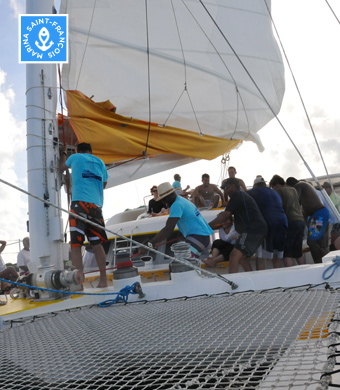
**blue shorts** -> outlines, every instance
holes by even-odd
[[[323,238],[324,233],[327,226],[328,226],[329,220],[329,212],[327,208],[324,208],[317,210],[313,215],[308,218],[307,223],[308,230],[307,239],[311,241],[317,241]]]
[[[192,255],[192,257],[200,257],[201,254],[204,249],[208,248],[208,247],[210,243],[210,236],[194,235],[193,233],[192,235],[188,235],[186,238],[186,242],[190,244],[190,248]]]

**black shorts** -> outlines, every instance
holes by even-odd
[[[70,225],[71,243],[71,247],[77,247],[82,246],[85,240],[85,234],[90,242],[89,243],[93,246],[100,244],[107,241],[107,238],[105,230],[101,229],[71,215],[70,216]],[[93,203],[78,201],[72,201],[71,206],[71,212],[89,220],[90,221],[99,225],[105,227],[102,211],[101,207],[97,206]]]
[[[260,246],[264,239],[266,234],[266,229],[263,229],[259,228],[257,232],[252,231],[254,230],[250,231],[245,230],[238,238],[235,243],[235,248],[239,250],[247,257],[251,257],[256,251],[259,246]]]
[[[212,249],[216,248],[220,253],[221,254],[223,255],[224,261],[228,261],[229,259],[230,254],[234,247],[234,245],[221,239],[218,239],[214,241],[212,245]]]
[[[285,246],[284,253],[284,257],[299,258],[302,256],[302,248],[304,235],[305,225],[304,221],[298,220],[288,223],[288,227]]]

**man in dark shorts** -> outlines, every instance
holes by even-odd
[[[77,153],[70,156],[67,160],[66,146],[62,149],[62,154],[60,158],[60,168],[62,172],[68,168],[72,169],[72,178],[73,188],[72,195],[71,212],[99,225],[105,227],[102,213],[103,197],[103,190],[106,185],[108,177],[106,167],[102,160],[97,157],[92,155],[92,149],[90,144],[86,143],[80,143],[77,148]],[[81,250],[86,235],[93,249],[100,273],[98,288],[107,287],[106,270],[106,256],[102,244],[107,238],[105,230],[87,223],[86,222],[70,215],[71,247],[72,264],[80,271],[79,283],[83,283],[84,280]]]
[[[304,236],[305,224],[301,209],[297,192],[293,187],[286,186],[283,178],[278,175],[274,175],[269,183],[270,187],[278,193],[282,200],[282,205],[288,220],[288,227],[284,250],[284,256],[283,261],[285,266],[288,267],[295,265],[294,259],[299,266],[306,263],[302,253],[303,240]]]
[[[329,251],[329,211],[323,204],[316,191],[311,185],[305,182],[296,180],[298,179],[291,177],[286,180],[287,185],[294,187],[298,194],[303,214],[307,219],[307,226],[308,230],[307,237],[307,244],[309,247],[315,264],[316,263],[322,263],[322,257],[326,255]]]
[[[235,228],[240,235],[236,241],[234,247],[229,257],[229,273],[237,273],[239,264],[241,264],[245,271],[252,271],[250,264],[246,259],[252,256],[261,244],[267,232],[267,225],[255,201],[246,193],[240,190],[240,185],[238,179],[234,178],[229,178],[223,182],[223,188],[226,194],[229,196],[230,200],[224,211],[217,216],[209,225],[214,228],[226,220],[232,215],[234,216]],[[209,266],[213,267],[217,264],[208,259],[203,262]]]
[[[267,224],[268,230],[262,248],[258,251],[256,264],[257,270],[261,270],[265,269],[264,259],[272,259],[274,268],[278,268],[282,267],[282,261],[284,254],[285,241],[287,232],[288,225],[287,218],[282,205],[282,201],[279,195],[274,191],[266,186],[266,183],[262,176],[258,176],[254,181],[253,189],[246,191],[256,202]]]

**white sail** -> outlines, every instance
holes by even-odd
[[[193,0],[150,0],[146,2],[135,0],[62,0],[60,12],[69,14],[70,60],[63,68],[62,81],[63,89],[78,90],[97,101],[110,99],[117,108],[118,114],[227,139],[252,140],[263,150],[258,131],[279,112],[284,92],[284,70],[281,55],[273,35],[270,16],[263,0],[218,0],[201,2]]]

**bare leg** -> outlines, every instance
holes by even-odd
[[[265,260],[262,258],[256,257],[256,270],[265,270]]]
[[[307,240],[307,243],[310,249],[310,250],[314,263],[322,263],[322,257],[326,255],[328,253],[327,248],[325,248],[321,247],[319,241],[313,241]]]
[[[340,232],[338,231],[332,231],[331,234],[331,244],[332,242],[334,246],[335,241],[340,237]]]
[[[337,250],[339,250],[340,248],[340,237],[339,237],[334,241],[334,245]]]
[[[217,208],[219,203],[219,195],[214,195],[213,199],[212,200],[212,208]]]
[[[245,272],[251,272],[252,270],[252,268],[248,260],[243,256],[242,260],[241,258],[239,262],[240,263]]]
[[[100,245],[97,245],[93,246],[93,249],[98,267],[100,271],[100,280],[97,286],[98,287],[107,287],[106,270],[106,255],[103,247],[100,243]]]
[[[277,258],[277,257],[274,253],[273,262],[273,267],[276,268],[281,268],[283,267],[282,260],[282,259]]]
[[[71,250],[71,257],[73,266],[77,269],[82,271],[83,270],[83,266],[81,252],[81,247],[72,247]]]
[[[238,271],[238,267],[241,260],[244,260],[241,264],[245,271],[251,271],[251,268],[249,264],[245,262],[245,257],[243,253],[239,250],[235,248],[234,248],[230,254],[229,261],[229,273],[237,273]]]
[[[204,203],[203,205],[200,199],[200,197],[194,197],[192,201],[197,208],[200,208],[204,206]]]
[[[213,258],[217,257],[220,253],[220,252],[217,248],[213,248],[212,250],[212,254],[211,257]]]
[[[0,277],[7,280],[13,281],[17,280],[19,276],[15,269],[11,265],[4,270],[5,271],[0,272]]]
[[[217,263],[225,261],[223,256],[224,255],[220,254],[215,257],[210,257],[207,259],[202,259],[202,262],[208,266],[209,267],[214,267],[218,264]]]
[[[301,265],[306,264],[306,261],[304,256],[302,256],[296,259],[298,265]]]
[[[294,260],[293,258],[289,257],[284,257],[283,260],[284,266],[287,267],[291,267],[295,265]]]
[[[79,272],[77,276],[77,280],[79,284],[83,284],[84,282],[83,266],[81,252],[81,247],[72,247],[71,250],[71,258],[73,266],[78,270],[79,270]]]

